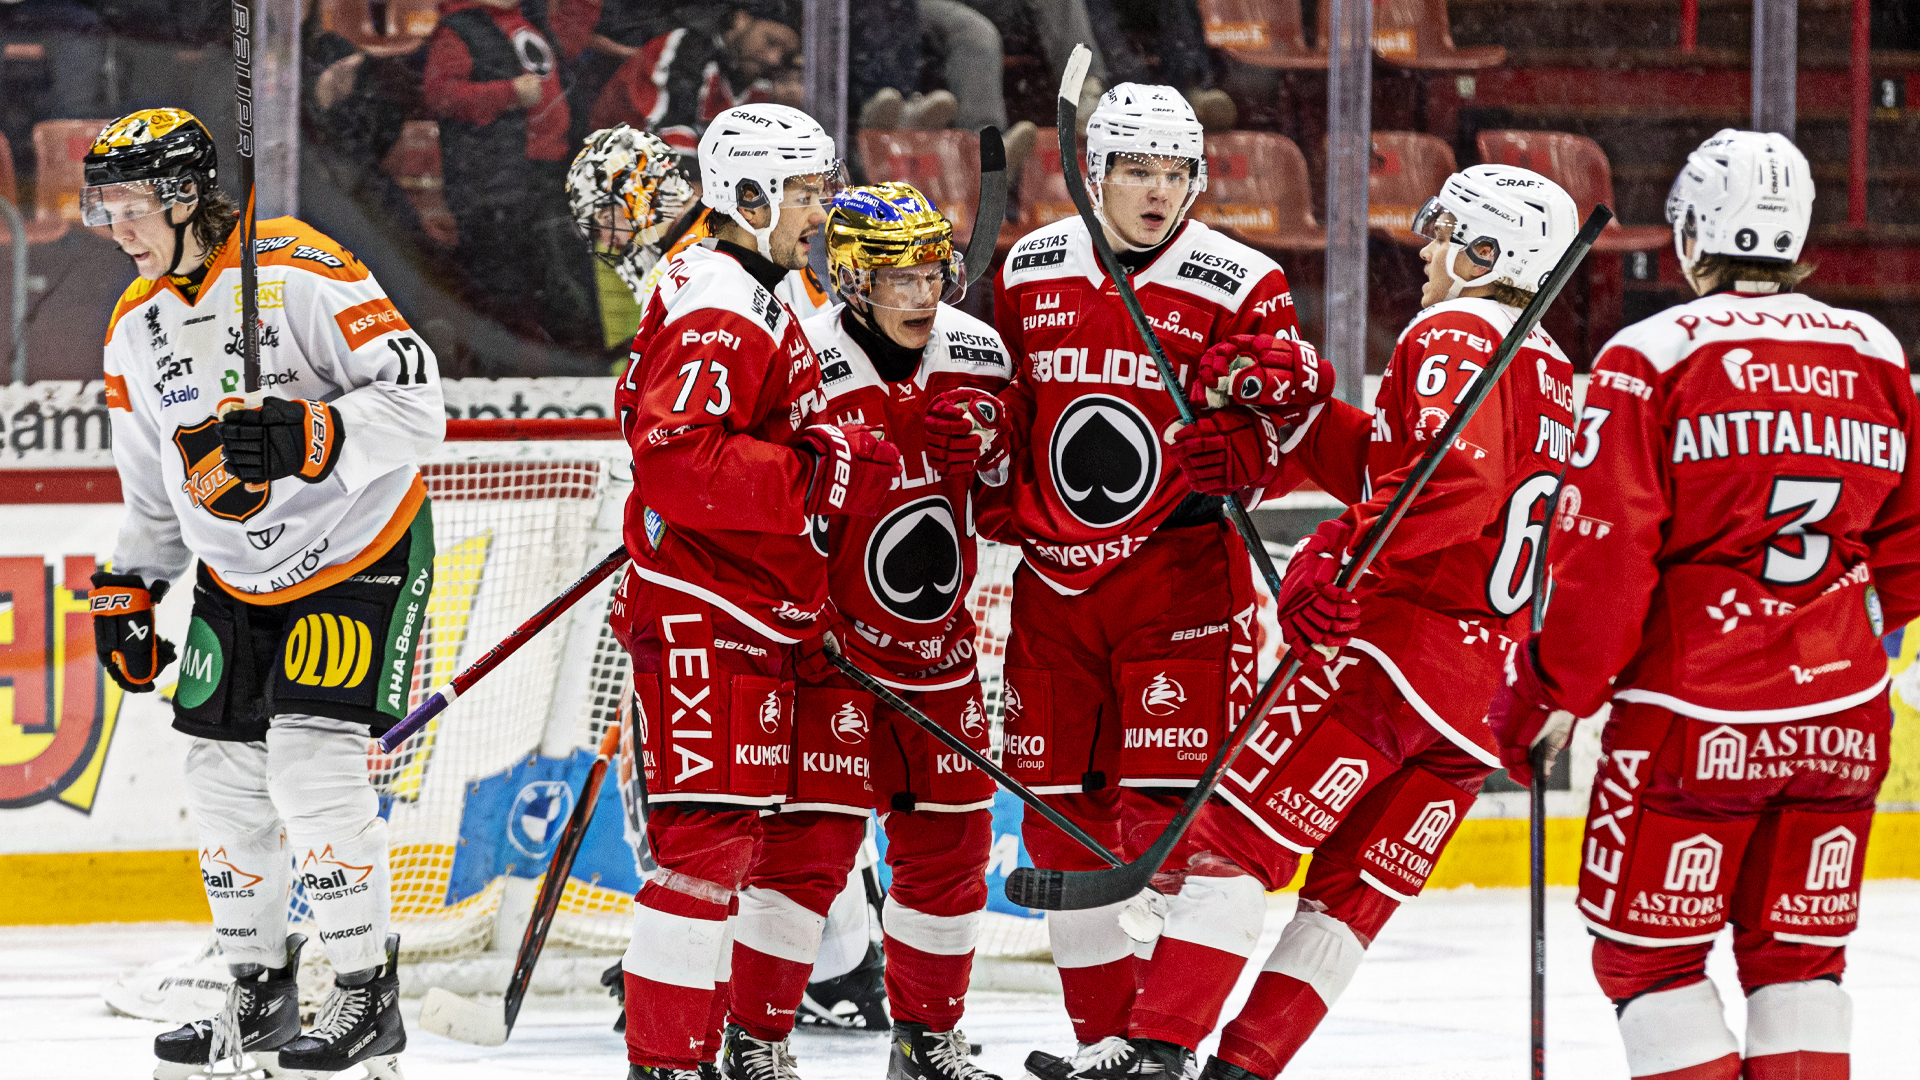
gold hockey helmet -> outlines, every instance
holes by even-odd
[[[953,243],[953,225],[922,192],[902,181],[846,189],[834,196],[825,228],[829,271],[835,291],[850,302],[876,303],[875,285],[896,277],[933,280],[925,273],[888,274],[934,263],[940,265],[938,288],[927,302],[910,301],[905,295],[893,303],[879,302],[879,306],[932,307],[935,302],[952,302],[964,294],[966,280],[962,253]]]

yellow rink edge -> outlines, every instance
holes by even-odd
[[[211,922],[193,850],[0,855],[0,925],[40,925],[118,922]],[[1438,863],[1428,888],[1481,887],[1524,887],[1527,883],[1527,822],[1513,819],[1470,819],[1464,822]],[[1864,876],[1868,879],[1920,879],[1920,812],[1894,812],[1877,814],[1867,852]],[[1547,844],[1549,885],[1572,885],[1576,882],[1582,819],[1549,818]]]

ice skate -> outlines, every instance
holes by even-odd
[[[286,966],[260,969],[246,974],[236,972],[221,1016],[195,1021],[155,1038],[154,1051],[158,1062],[154,1074],[155,1080],[190,1080],[214,1075],[210,1061],[214,1048],[216,1026],[230,1013],[239,1034],[242,1067],[230,1075],[277,1077],[277,1051],[300,1035],[297,976],[305,936],[291,933],[286,940]]]
[[[661,1066],[644,1066],[630,1063],[627,1080],[717,1080],[717,1073],[709,1074],[710,1063],[702,1063],[698,1069],[684,1069]]]
[[[337,974],[335,987],[322,1009],[313,1030],[280,1048],[279,1061],[280,1075],[290,1080],[327,1080],[356,1065],[363,1066],[369,1080],[403,1080],[396,1058],[407,1044],[398,1002],[398,935],[389,935],[386,944],[387,961],[371,977],[355,985],[344,984]]]
[[[959,1029],[934,1033],[925,1025],[907,1022],[893,1024],[887,1080],[1002,1080],[998,1076],[976,1066],[970,1059],[977,1051]]]
[[[737,1024],[728,1024],[719,1063],[720,1076],[725,1080],[798,1080],[797,1065],[788,1038],[773,1042],[756,1039]]]
[[[1115,1035],[1083,1049],[1071,1060],[1037,1051],[1029,1055],[1026,1064],[1028,1073],[1041,1080],[1177,1080],[1185,1075],[1193,1057],[1192,1052],[1174,1044],[1152,1039],[1128,1039]]]

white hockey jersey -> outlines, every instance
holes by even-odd
[[[252,603],[283,604],[344,579],[385,551],[411,523],[426,498],[416,462],[444,436],[445,415],[435,357],[399,313],[368,269],[337,243],[295,218],[260,221],[256,238],[262,390],[266,395],[328,402],[339,412],[344,437],[338,462],[328,479],[314,484],[289,476],[255,492],[228,473],[216,427],[222,402],[243,399],[239,246],[231,242],[219,253],[191,302],[171,279],[134,281],[118,302],[108,327],[104,363],[115,460],[127,509],[114,552],[114,570],[176,582],[197,555],[229,592]]]

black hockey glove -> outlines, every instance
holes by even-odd
[[[158,581],[148,587],[139,576],[98,572],[93,574],[89,602],[93,620],[98,658],[114,681],[128,692],[143,693],[154,690],[156,677],[177,657],[173,645],[157,635],[152,608],[168,592],[168,582]]]
[[[323,402],[266,397],[259,408],[229,412],[217,427],[229,473],[245,483],[260,484],[295,475],[307,483],[317,483],[329,477],[338,460],[345,434],[338,410]]]

